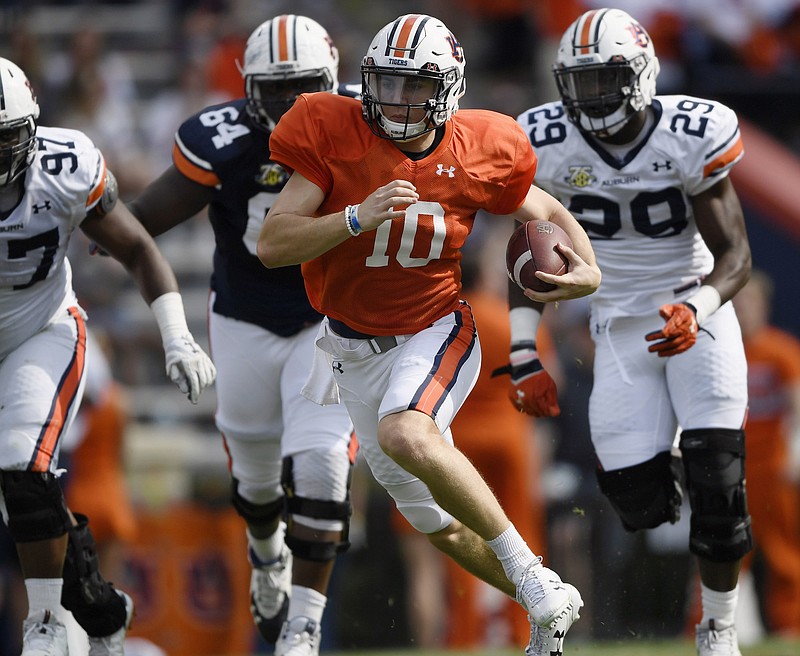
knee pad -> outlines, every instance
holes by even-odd
[[[620,518],[625,529],[632,532],[641,529],[655,528],[665,522],[676,523],[680,517],[680,510],[682,499],[679,459],[666,452],[662,452],[649,460],[633,466],[605,472],[600,466],[596,471],[600,489],[608,499]]]
[[[688,430],[682,432],[679,444],[683,457],[686,480],[692,512],[690,528],[690,549],[694,554],[715,562],[729,562],[739,560],[752,549],[752,531],[746,500],[744,455],[745,449],[744,430],[712,428]]]
[[[424,502],[405,502],[397,501],[396,504],[398,510],[417,531],[427,534],[435,533],[447,527],[453,522],[454,518],[431,499],[428,503]]]
[[[285,457],[283,461],[282,482],[286,500],[286,514],[287,528],[285,542],[294,555],[302,559],[320,562],[327,562],[333,560],[337,554],[346,551],[349,547],[349,528],[352,509],[349,493],[350,477],[348,473],[347,494],[343,501],[316,499],[301,496],[296,493],[292,457]],[[292,533],[293,519],[295,515],[312,519],[340,521],[342,525],[340,542],[314,541],[296,537]]]
[[[238,490],[239,482],[236,478],[232,478],[231,493],[231,502],[234,508],[249,526],[269,526],[285,513],[285,498],[281,496],[270,502],[263,504],[256,504],[245,499],[239,494]]]
[[[23,471],[1,471],[0,477],[8,518],[8,529],[15,543],[22,543],[57,538],[66,534],[72,525],[60,485],[56,476],[50,473]]]
[[[92,637],[102,637],[110,635],[121,629],[127,619],[126,603],[115,590],[112,584],[104,579],[99,571],[99,564],[94,540],[88,525],[88,517],[75,513],[78,524],[70,528],[68,535],[68,543],[63,575],[62,605],[73,614],[79,625]]]
[[[427,487],[421,481],[417,480],[403,485],[396,485],[382,484],[394,500],[398,510],[417,531],[427,534],[435,533],[446,528],[454,521],[454,517],[448,513],[436,503]]]

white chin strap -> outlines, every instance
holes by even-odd
[[[580,126],[584,131],[603,136],[612,136],[621,130],[626,124],[630,118],[627,113],[628,102],[626,101],[615,111],[607,116],[600,118],[591,118],[582,112],[579,119]]]
[[[426,121],[424,120],[414,124],[408,124],[391,121],[382,114],[380,114],[381,121],[380,122],[382,128],[392,138],[404,141],[413,139],[426,129]]]

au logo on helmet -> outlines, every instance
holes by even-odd
[[[451,48],[453,57],[457,62],[462,63],[464,60],[463,49],[461,45],[451,33],[450,35],[446,37],[446,40],[449,44]]]
[[[642,48],[646,48],[650,42],[650,37],[644,29],[639,23],[633,22],[628,28],[634,38],[634,42]]]

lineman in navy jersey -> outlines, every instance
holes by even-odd
[[[284,169],[270,159],[269,139],[276,122],[302,92],[354,92],[338,84],[338,52],[321,25],[304,16],[282,15],[262,23],[248,39],[243,70],[247,98],[212,106],[187,119],[176,132],[172,165],[131,204],[132,211],[155,236],[194,216],[206,206],[216,239],[209,306],[209,341],[218,370],[216,423],[230,457],[233,506],[246,522],[251,566],[251,609],[258,629],[267,642],[276,643],[277,656],[317,654],[327,589],[336,554],[348,548],[349,476],[355,452],[352,424],[343,405],[318,406],[300,395],[311,367],[316,331],[322,317],[309,305],[299,265],[267,270],[256,256],[256,243],[265,214],[289,177]]]
[[[557,197],[573,213],[590,236],[604,279],[590,300],[592,333],[596,350],[590,410],[591,438],[599,461],[598,484],[628,530],[646,529],[678,520],[683,477],[691,506],[690,550],[698,557],[702,586],[703,617],[696,630],[697,654],[739,656],[734,620],[739,567],[752,542],[744,479],[744,424],[747,407],[746,366],[741,337],[731,299],[750,277],[751,257],[741,207],[727,173],[744,154],[736,115],[721,103],[685,96],[654,97],[658,63],[648,33],[629,15],[614,8],[585,12],[564,32],[553,71],[562,100],[533,108],[518,116],[540,159],[535,182]],[[671,448],[679,430],[680,459],[671,457]]]

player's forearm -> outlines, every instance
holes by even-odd
[[[179,288],[174,272],[167,261],[156,247],[146,244],[142,244],[132,249],[131,256],[122,262],[135,282],[143,298],[149,305],[156,299],[170,292],[177,292]]]
[[[704,279],[703,284],[713,286],[720,295],[721,304],[731,300],[742,287],[746,284],[749,279],[752,266],[752,261],[749,247],[736,245],[721,253],[715,253],[715,262],[711,273]]]
[[[288,213],[269,213],[266,217],[259,236],[257,247],[257,254],[262,263],[269,268],[298,264],[312,259],[324,253],[353,236],[348,232],[344,212],[340,212],[319,217],[311,217]]]

